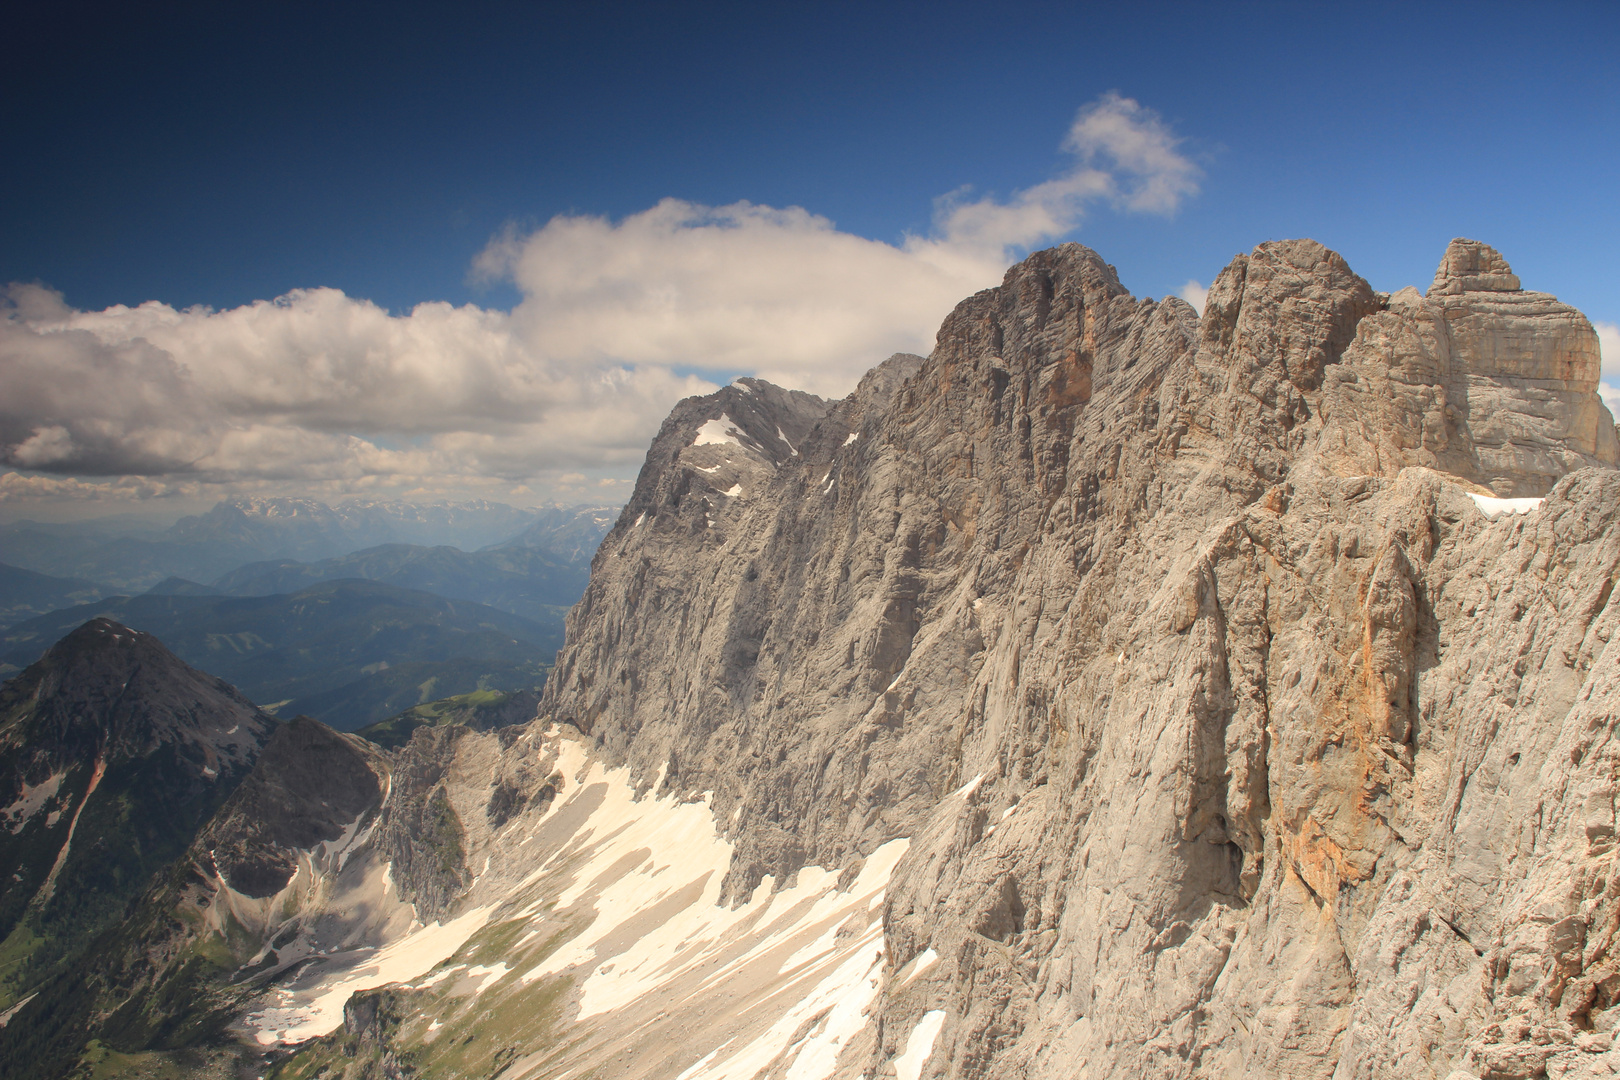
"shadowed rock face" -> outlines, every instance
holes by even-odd
[[[1376,294],[1334,253],[1311,241],[1283,241],[1238,257],[1213,284],[1202,319],[1180,300],[1135,300],[1096,253],[1074,244],[1033,255],[947,318],[930,358],[891,358],[844,401],[826,404],[735,387],[680,405],[657,439],[630,503],[600,550],[540,711],[589,731],[602,752],[668,792],[706,792],[735,845],[730,896],[808,863],[849,866],[895,835],[914,839],[890,883],[885,918],[891,973],[930,948],[940,961],[881,996],[874,1039],[851,1042],[837,1073],[881,1075],[927,1012],[946,1013],[924,1076],[1061,1076],[1504,1076],[1596,1067],[1620,981],[1607,946],[1620,912],[1611,887],[1614,735],[1610,584],[1620,568],[1616,429],[1596,395],[1597,341],[1584,317],[1545,294],[1523,292],[1501,255],[1473,241],[1453,241],[1430,293]],[[1469,495],[1548,496],[1531,516],[1488,519]]]
[[[226,885],[250,898],[266,898],[284,889],[297,867],[299,853],[339,839],[380,808],[385,769],[361,739],[343,735],[307,717],[298,717],[281,727],[265,747],[258,766],[198,839]]]

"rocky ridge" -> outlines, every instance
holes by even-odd
[[[926,952],[940,960],[881,998],[872,1045],[839,1058],[838,1075],[884,1075],[922,1019],[942,1013],[923,1075],[1310,1076],[1574,1075],[1608,1066],[1610,900],[1613,712],[1603,708],[1617,495],[1615,425],[1595,395],[1599,353],[1588,321],[1550,296],[1521,291],[1502,257],[1484,244],[1453,241],[1429,293],[1376,294],[1336,254],[1308,240],[1264,244],[1222,271],[1201,320],[1180,300],[1136,301],[1100,257],[1076,244],[1036,254],[951,314],[928,361],[896,357],[814,423],[789,459],[765,451],[769,416],[718,461],[701,433],[756,391],[738,386],[681,407],[657,440],[634,496],[601,549],[541,712],[576,724],[649,787],[705,792],[735,847],[728,896],[809,865],[850,865],[893,836],[914,837],[889,886],[885,923],[891,972]],[[1530,517],[1491,517],[1475,497],[1548,497]]]

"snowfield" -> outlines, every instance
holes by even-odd
[[[300,1043],[341,1027],[344,1004],[355,991],[395,984],[410,1002],[412,1015],[396,1033],[401,1046],[504,1046],[502,1080],[556,1078],[613,1059],[615,1076],[702,1080],[748,1080],[767,1066],[794,1080],[825,1078],[853,1040],[874,1038],[867,1013],[886,977],[881,914],[888,879],[910,842],[896,839],[872,852],[841,891],[839,869],[806,867],[781,891],[767,877],[744,902],[725,907],[718,902],[733,849],[703,792],[637,793],[627,769],[609,769],[591,758],[585,744],[552,729],[537,747],[565,779],[562,793],[548,806],[526,812],[502,828],[498,845],[468,854],[468,864],[485,866],[454,919],[425,926],[418,922],[382,947],[329,957],[263,1002],[237,1026],[264,1045]],[[472,1072],[482,1067],[469,1057],[453,1067]]]

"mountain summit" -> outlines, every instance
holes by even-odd
[[[0,690],[0,951],[7,964],[0,972],[0,1001],[9,1004],[75,957],[95,932],[117,920],[157,870],[176,857],[250,770],[276,723],[228,685],[179,661],[156,639],[107,619],[95,619],[72,631]]]

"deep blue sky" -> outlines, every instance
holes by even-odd
[[[1426,285],[1447,239],[1464,234],[1498,245],[1530,287],[1553,291],[1599,320],[1620,320],[1616,193],[1620,188],[1620,4],[1511,5],[562,4],[33,5],[11,12],[1,46],[0,280],[43,281],[80,309],[151,300],[222,307],[325,284],[398,310],[430,298],[508,307],[516,294],[468,283],[468,263],[505,222],[536,225],[563,211],[623,216],[671,195],[707,204],[802,205],[852,232],[886,241],[929,227],[933,199],[962,185],[1005,194],[1051,176],[1065,164],[1057,146],[1078,106],[1113,88],[1159,111],[1205,165],[1203,190],[1170,219],[1096,211],[1075,236],[1107,256],[1138,295],[1172,292],[1191,276],[1207,282],[1233,254],[1267,238],[1310,235],[1337,249],[1378,288]]]

